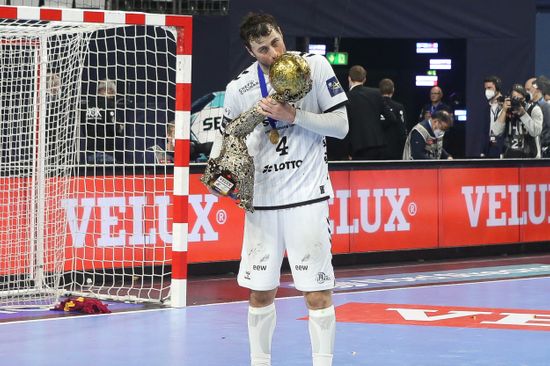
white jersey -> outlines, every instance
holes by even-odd
[[[272,209],[290,207],[314,202],[332,197],[333,193],[328,171],[325,137],[296,125],[276,120],[276,127],[280,136],[278,144],[274,144],[269,141],[268,136],[271,126],[267,119],[247,137],[247,146],[250,154],[254,159],[255,170],[254,207],[258,209]],[[323,113],[337,108],[346,102],[347,98],[329,63],[323,56],[311,54],[301,54],[309,64],[313,83],[311,91],[301,100],[293,104],[298,109],[315,113]],[[255,105],[262,97],[258,76],[258,63],[255,62],[227,85],[224,106],[224,120],[232,120]],[[265,77],[269,94],[273,93],[268,76]]]

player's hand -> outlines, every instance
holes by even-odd
[[[267,97],[260,100],[259,105],[260,108],[259,112],[263,115],[267,117],[271,118],[275,120],[287,122],[292,124],[294,122],[296,114],[296,109],[288,103],[281,103],[274,100],[270,97]]]

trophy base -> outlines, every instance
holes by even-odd
[[[211,180],[208,185],[214,191],[219,194],[223,196],[227,196],[232,198],[236,198],[234,194],[236,183],[230,174],[224,174],[222,173]]]

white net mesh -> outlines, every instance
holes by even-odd
[[[171,243],[171,169],[173,145],[169,134],[173,131],[175,83],[175,36],[169,28],[146,26],[126,26],[114,27],[0,20],[1,155],[0,178],[0,307],[52,306],[63,292],[123,300],[163,302],[169,294]]]

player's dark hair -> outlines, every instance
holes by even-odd
[[[270,35],[274,29],[281,33],[280,28],[276,20],[272,15],[265,13],[254,13],[250,12],[243,19],[240,25],[240,36],[246,47],[250,48],[250,42],[257,39]]]

